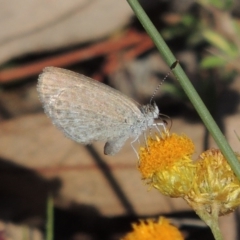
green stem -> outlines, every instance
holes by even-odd
[[[47,203],[47,214],[46,231],[46,238],[44,239],[49,240],[53,240],[54,238],[54,207],[53,198],[50,194],[50,196],[48,196]]]
[[[188,78],[179,64],[172,71],[174,75],[179,81],[186,94],[195,108],[208,130],[218,145],[223,154],[228,161],[234,172],[240,180],[240,166],[239,162],[225,138],[206,107],[196,91]],[[148,34],[152,39],[159,51],[161,55],[168,65],[170,67],[176,60],[176,59],[155,27],[137,0],[127,0],[136,15]]]
[[[223,240],[223,236],[222,235],[219,227],[217,223],[211,226],[210,227],[212,232],[215,239],[216,240]]]
[[[197,208],[193,208],[198,216],[209,226],[211,230],[215,240],[223,240],[223,237],[220,230],[218,221],[218,217],[219,211],[218,206],[216,203],[215,206],[213,204],[212,209],[212,213],[210,214],[207,212],[206,212],[204,208],[199,209]]]

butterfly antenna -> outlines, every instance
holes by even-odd
[[[179,62],[177,59],[171,66],[170,69],[171,69],[162,80],[159,85],[158,85],[154,91],[150,100],[150,104],[152,103],[153,99],[158,91],[160,87],[168,77],[171,73],[174,68],[176,67]]]

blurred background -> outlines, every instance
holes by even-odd
[[[103,155],[103,143],[97,143],[86,147],[65,138],[61,132],[54,127],[44,113],[36,91],[37,78],[45,66],[63,67],[83,74],[110,85],[143,104],[148,102],[155,89],[169,70],[125,0],[42,0],[8,1],[0,0],[0,234],[0,240],[21,239],[44,239],[45,230],[47,197],[51,194],[54,199],[55,239],[92,240],[113,240],[118,239],[131,229],[131,223],[140,218],[167,216],[181,229],[186,239],[213,239],[209,230],[195,215],[183,200],[164,197],[154,189],[149,190],[137,170],[137,159],[128,141],[120,153],[112,157]],[[240,0],[141,0],[141,4],[164,38],[184,69],[228,140],[235,152],[239,150],[239,142],[235,133],[240,134],[239,100],[240,84]],[[175,78],[171,75],[161,87],[155,98],[161,112],[172,119],[172,132],[187,134],[196,144],[196,158],[204,150],[216,146]],[[220,223],[225,239],[230,240],[239,239],[239,213],[237,212],[221,218]]]

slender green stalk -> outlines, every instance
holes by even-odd
[[[179,81],[186,94],[195,108],[208,130],[209,131],[221,150],[224,156],[227,158],[230,165],[237,176],[240,180],[240,166],[239,162],[225,138],[206,107],[204,104],[188,78],[179,64],[172,71],[175,76]],[[137,0],[127,0],[136,15],[148,34],[152,39],[159,51],[161,55],[166,62],[170,67],[176,60],[176,59],[155,27]]]
[[[54,238],[54,208],[53,197],[50,195],[49,194],[47,201],[47,212],[46,229],[46,238],[44,239],[49,240],[53,240]]]
[[[197,214],[210,228],[213,234],[215,240],[223,240],[223,236],[222,235],[219,227],[218,220],[219,209],[216,209],[218,210],[214,212],[214,208],[213,211],[211,214],[207,212],[205,212],[203,208],[201,209],[196,209],[196,208],[194,209]]]

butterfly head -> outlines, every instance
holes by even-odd
[[[152,103],[154,104],[147,104],[140,107],[141,112],[148,118],[150,118],[154,119],[158,118],[159,114],[159,109],[155,102]]]

